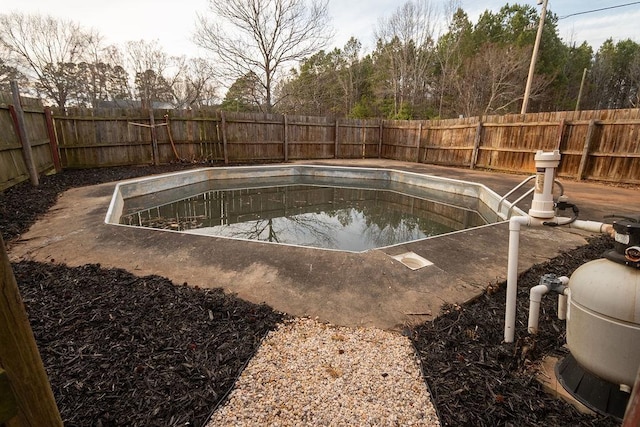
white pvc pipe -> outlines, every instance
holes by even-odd
[[[556,216],[552,219],[547,220],[544,222],[556,224],[560,226],[566,225],[570,227],[590,232],[597,233],[604,233],[613,234],[613,225],[595,221],[581,220],[574,220],[572,223],[570,218]]]
[[[558,319],[561,320],[566,320],[567,318],[568,296],[570,292],[569,288],[565,288],[564,292],[558,296]]]
[[[545,285],[538,285],[531,288],[530,293],[529,320],[528,318],[528,332],[531,334],[536,334],[538,331],[539,316],[540,304],[543,295],[549,292],[549,288]]]
[[[508,256],[507,279],[505,318],[505,322],[504,339],[506,343],[514,342],[516,307],[517,285],[519,248],[519,236],[521,225],[530,225],[530,221],[531,217],[527,216],[513,216],[509,222],[509,239]]]
[[[545,218],[537,218],[527,215],[525,216],[515,216],[510,218],[509,225],[509,240],[506,295],[505,318],[504,341],[508,343],[514,342],[515,330],[516,306],[518,268],[519,246],[519,238],[520,230],[522,225],[531,226],[540,226],[546,223],[555,223],[561,225],[565,224],[571,227],[591,232],[611,233],[612,225],[593,221],[575,220],[569,224],[570,218],[563,217]]]
[[[538,331],[540,305],[543,295],[551,290],[545,285],[538,285],[530,289],[530,300],[528,324],[528,332],[535,335]],[[561,312],[564,312],[564,316],[566,317],[566,296],[559,293],[558,314],[559,319],[564,320],[564,317],[561,317]],[[569,283],[569,278],[565,276],[562,276],[557,279],[565,286]],[[564,296],[564,304],[562,299]]]
[[[604,233],[613,234],[613,226],[610,224],[606,224],[601,222],[581,220],[576,220],[572,223],[568,225],[572,228],[575,228],[591,232],[600,233]]]

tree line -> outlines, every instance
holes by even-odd
[[[40,15],[0,14],[0,90],[7,90],[10,80],[16,80],[33,94],[59,106],[125,106],[191,108],[214,105],[226,110],[362,118],[420,119],[512,113],[520,110],[539,18],[536,7],[508,3],[497,12],[485,11],[474,24],[456,0],[448,0],[437,13],[436,4],[428,0],[410,0],[400,5],[390,16],[382,17],[374,29],[375,46],[371,52],[364,52],[361,41],[353,37],[341,48],[325,50],[332,36],[326,0],[230,0],[223,2],[211,1],[209,11],[199,16],[192,40],[210,54],[207,59],[169,56],[156,41],[130,41],[123,47],[106,45],[101,34],[73,22]],[[630,39],[618,41],[607,40],[596,51],[588,44],[561,40],[558,31],[558,17],[551,11],[546,15],[530,98],[529,111],[550,111],[580,109],[637,108],[640,104],[640,45]],[[220,92],[227,87],[225,96],[220,100]]]
[[[200,107],[218,102],[217,93],[218,89],[217,82],[211,72],[211,63],[203,59],[171,56],[166,53],[157,41],[128,41],[123,48],[113,45],[105,45],[104,37],[94,30],[84,28],[76,22],[46,16],[11,13],[0,15],[0,91],[9,91],[10,80],[16,80],[24,91],[29,95],[43,98],[47,103],[62,107],[74,106],[99,107],[123,107],[140,106],[145,109],[153,105],[176,108]]]

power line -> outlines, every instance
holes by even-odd
[[[596,9],[580,12],[574,13],[559,17],[558,20],[560,20],[568,18],[574,16],[586,14],[596,12],[613,9],[629,6],[637,4],[640,4],[640,1],[634,1],[636,2],[632,2],[620,5],[613,6]]]

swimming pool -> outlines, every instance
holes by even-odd
[[[359,252],[381,247],[386,247],[503,221],[513,209],[508,201],[500,203],[501,197],[481,184],[389,169],[304,165],[278,165],[214,168],[207,168],[121,182],[116,186],[105,221],[114,225],[156,228],[165,231],[205,235],[242,240],[258,240],[272,243],[315,247],[325,249]]]

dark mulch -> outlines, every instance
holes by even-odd
[[[232,386],[245,364],[256,351],[263,336],[281,320],[281,316],[266,306],[258,306],[225,294],[220,289],[200,290],[185,286],[177,286],[167,279],[157,276],[137,277],[123,270],[102,268],[98,265],[87,265],[75,268],[58,265],[24,261],[12,265],[62,417],[66,426],[116,425],[137,426],[167,426],[202,425],[207,419],[215,405]]]
[[[173,284],[167,279],[155,276],[137,277],[125,271],[89,265],[76,268],[24,261],[13,265],[62,416],[71,425],[200,425],[229,389],[265,334],[282,317],[267,307],[250,304],[216,290],[200,290]],[[613,419],[580,415],[570,405],[546,395],[534,378],[534,367],[544,355],[564,355],[564,323],[554,318],[557,298],[549,296],[543,299],[539,334],[534,340],[526,335],[529,288],[537,284],[540,276],[545,273],[568,275],[584,262],[600,256],[612,243],[608,238],[596,238],[588,245],[534,267],[519,277],[517,339],[515,344],[502,344],[505,293],[504,284],[493,284],[485,295],[469,305],[445,307],[445,315],[411,330],[412,338],[422,360],[426,379],[432,391],[443,425],[494,426],[542,425],[547,426],[609,426],[618,424]],[[0,229],[6,242],[15,239],[54,204],[59,193],[69,188],[198,166],[177,164],[160,167],[131,167],[65,171],[60,174],[44,177],[37,189],[24,182],[0,194]]]

